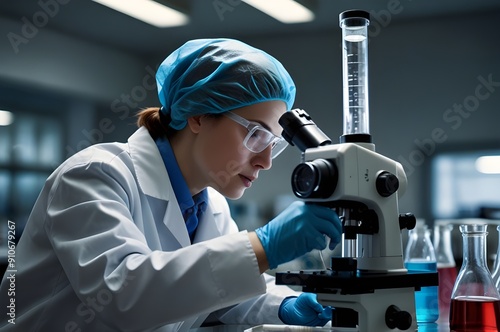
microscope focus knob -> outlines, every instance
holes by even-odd
[[[386,197],[390,196],[396,192],[398,190],[399,186],[399,180],[396,175],[393,174],[387,171],[383,171],[377,176],[376,181],[376,183],[375,183],[377,191],[381,196]]]
[[[387,308],[385,316],[385,321],[387,326],[391,329],[408,330],[412,325],[412,318],[411,314],[406,311],[402,311],[398,306],[392,305]]]
[[[403,214],[400,214],[399,217],[399,222],[400,228],[401,230],[406,229],[410,230],[415,228],[416,224],[416,217],[411,213],[407,213]]]

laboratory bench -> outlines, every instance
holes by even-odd
[[[266,325],[251,326],[247,325],[224,325],[209,327],[204,327],[192,329],[189,331],[196,332],[286,332],[291,332],[295,331],[300,332],[324,332],[328,331],[333,332],[355,332],[359,330],[352,328],[319,327],[305,327],[299,326],[277,325]],[[450,331],[448,323],[436,323],[421,327],[418,328],[417,332],[448,332]]]

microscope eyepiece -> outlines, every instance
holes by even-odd
[[[297,146],[303,153],[306,149],[331,144],[331,139],[319,129],[308,114],[303,110],[299,109],[295,109],[288,112],[284,113],[279,120],[279,124],[283,127],[282,135],[289,144]]]

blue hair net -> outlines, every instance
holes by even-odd
[[[178,131],[185,127],[187,118],[196,115],[210,113],[221,113],[234,109],[258,103],[273,100],[281,100],[285,102],[288,110],[292,107],[295,97],[295,86],[292,79],[281,63],[267,53],[236,40],[228,39],[200,39],[187,42],[166,58],[160,66],[156,75],[159,99],[162,105],[162,112],[171,118],[170,126]]]

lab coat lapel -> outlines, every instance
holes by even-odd
[[[172,234],[176,239],[182,247],[190,246],[191,243],[183,217],[178,204],[174,196],[173,199],[168,202],[167,208],[164,217],[163,222],[167,228]]]
[[[162,228],[165,227],[167,233],[163,233],[162,230],[158,230],[158,240],[161,245],[162,246],[158,249],[170,251],[180,247],[184,247],[190,244],[190,239],[181,214],[176,202],[177,201],[165,201],[149,196],[147,196],[152,215],[158,227]],[[153,239],[153,236],[148,237]]]
[[[149,201],[157,201],[156,203],[151,205],[153,215],[157,218],[164,216],[162,220],[168,230],[175,238],[179,243],[183,247],[190,245],[190,239],[178,204],[167,172],[160,154],[156,145],[146,128],[140,127],[128,140],[131,157],[133,161],[138,183],[144,194],[151,197]],[[163,201],[162,204],[158,201]]]
[[[130,153],[133,163],[139,185],[144,194],[161,200],[168,201],[172,198],[175,198],[166,169],[156,144],[145,127],[140,127],[128,140]]]
[[[222,231],[218,227],[221,223],[219,219],[222,217],[222,211],[213,204],[209,203],[196,232],[194,243],[200,242],[211,239],[222,235]]]

